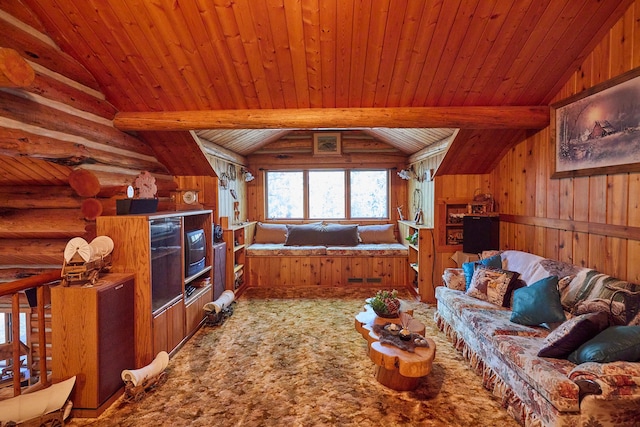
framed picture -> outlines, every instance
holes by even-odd
[[[551,178],[559,178],[640,171],[640,67],[575,95],[551,106],[551,136],[555,150],[553,154],[554,172]]]
[[[313,133],[313,155],[319,156],[334,155],[341,155],[341,133]]]

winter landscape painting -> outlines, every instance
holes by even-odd
[[[555,111],[555,149],[555,177],[588,175],[602,173],[626,172],[640,169],[640,71],[634,70],[633,74],[628,74],[583,93],[552,106]]]

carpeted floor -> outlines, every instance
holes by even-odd
[[[234,314],[221,326],[201,328],[169,362],[167,382],[136,403],[125,403],[121,398],[97,419],[70,419],[68,426],[379,426],[514,426],[518,425],[481,384],[481,380],[435,326],[433,319],[434,308],[416,302],[413,316],[425,324],[427,333],[438,345],[431,374],[412,392],[397,392],[380,385],[374,377],[374,366],[366,354],[366,342],[354,328],[354,317],[363,307],[365,298],[372,295],[372,291],[352,291],[348,293],[290,298],[281,295],[277,298],[249,290],[235,305]]]

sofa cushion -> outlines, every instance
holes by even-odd
[[[394,233],[394,224],[380,224],[376,225],[358,225],[358,232],[361,243],[366,244],[398,243]]]
[[[505,297],[517,278],[518,273],[498,268],[489,267],[484,265],[477,265],[474,271],[469,289],[466,291],[469,295],[479,299],[485,300],[493,304],[500,306],[505,306]]]
[[[287,228],[286,224],[270,224],[258,222],[256,225],[256,230],[254,240],[255,243],[285,243],[287,235]]]
[[[352,225],[313,223],[312,224],[292,225],[287,225],[287,238],[284,245],[289,246],[322,245],[329,246],[354,246],[358,245],[358,240],[357,225]]]
[[[495,310],[499,308],[498,307],[488,302],[474,298],[468,295],[463,291],[454,290],[443,286],[436,287],[436,298],[439,306],[443,305],[449,307],[449,309],[457,313],[461,313],[465,308],[475,308]]]
[[[503,335],[544,338],[549,334],[549,330],[540,327],[521,325],[510,321],[510,312],[506,310],[502,310],[481,308],[468,308],[459,315],[464,321],[476,334],[484,336],[489,340],[496,336]]]
[[[603,312],[589,313],[574,317],[565,322],[549,334],[545,339],[538,353],[538,357],[565,358],[584,343],[594,337],[609,325],[607,314]]]
[[[615,301],[600,299],[594,299],[592,300],[588,300],[582,301],[575,305],[571,313],[576,316],[588,313],[596,313],[601,312],[607,314],[610,325],[623,325],[626,323],[625,308],[623,303]]]
[[[566,319],[560,299],[560,295],[558,289],[558,280],[557,276],[551,276],[538,281],[526,287],[518,289],[513,292],[513,301],[511,321],[525,325],[539,325],[545,323],[552,323],[565,321]]]
[[[590,340],[583,344],[576,350],[569,355],[569,360],[577,364],[588,362],[595,362],[602,363],[620,361],[636,362],[640,361],[640,326],[611,326],[600,333]]]
[[[552,403],[553,407],[560,411],[579,411],[580,399],[579,388],[576,383],[568,377],[575,365],[571,362],[565,359],[546,358],[538,357],[537,353],[541,342],[540,338],[517,336],[500,335],[493,338],[494,351],[491,353],[500,360],[493,361],[492,366],[502,363],[511,369],[505,371],[524,379],[530,388],[535,390],[548,401]]]

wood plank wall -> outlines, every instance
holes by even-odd
[[[0,282],[9,281],[44,270],[62,267],[64,246],[70,238],[78,236],[90,239],[95,236],[94,222],[84,219],[80,208],[84,198],[75,193],[69,185],[68,176],[76,169],[87,169],[97,176],[101,187],[97,198],[103,206],[103,214],[115,214],[115,199],[124,197],[126,188],[142,170],[150,171],[156,178],[160,194],[168,197],[175,184],[167,170],[155,157],[149,146],[139,139],[114,128],[112,122],[116,109],[105,98],[94,79],[77,61],[60,51],[54,42],[46,35],[38,21],[23,8],[13,8],[11,2],[0,5],[7,10],[0,10],[0,30],[3,34],[2,46],[16,50],[34,68],[36,76],[32,85],[24,89],[6,88],[0,90]]]
[[[502,215],[501,228],[501,244],[504,248],[524,250],[548,257],[596,269],[623,279],[636,282],[640,280],[640,173],[624,173],[557,179],[551,179],[554,148],[549,127],[539,132],[529,135],[527,139],[513,148],[501,161],[492,174],[496,189],[496,202]],[[580,69],[575,72],[556,96],[554,103],[639,66],[640,60],[640,0],[633,4],[591,53],[587,55]]]

